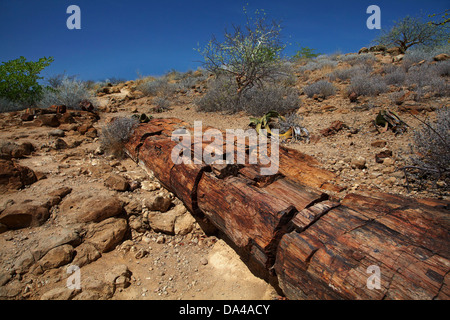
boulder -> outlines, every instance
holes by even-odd
[[[70,244],[65,244],[52,249],[39,260],[39,264],[44,271],[62,266],[72,261],[74,253],[74,249]]]
[[[41,296],[40,300],[69,300],[76,296],[80,291],[81,290],[75,289],[70,289],[66,287],[62,287],[64,288],[57,288],[50,290]]]
[[[19,229],[29,227],[34,227],[42,225],[48,218],[50,213],[49,214],[48,208],[40,204],[26,203],[19,203],[6,208],[0,215],[0,223],[6,226],[10,229]]]
[[[97,250],[95,246],[89,243],[83,243],[77,247],[76,250],[76,255],[73,261],[73,264],[76,265],[81,268],[83,266],[95,261],[101,257],[101,253]]]
[[[387,50],[386,46],[382,45],[375,45],[377,46],[373,46],[369,48],[369,52],[385,52]]]
[[[49,107],[49,110],[56,112],[58,114],[62,114],[66,113],[67,109],[68,108],[64,105],[53,105]]]
[[[401,48],[397,47],[391,47],[387,49],[386,52],[393,56],[397,56],[401,54],[404,54],[403,50]]]
[[[123,207],[121,202],[117,199],[113,197],[103,196],[97,197],[92,197],[88,199],[82,204],[79,212],[75,219],[79,222],[99,222],[108,218],[113,217],[119,215],[123,212]]]
[[[107,284],[113,285],[114,291],[119,288],[125,288],[129,286],[130,282],[130,278],[132,274],[131,272],[126,265],[122,264],[118,265],[116,265],[109,269],[105,271],[105,280]]]
[[[157,194],[148,199],[145,200],[145,206],[151,211],[155,211],[166,212],[169,208],[171,206],[172,202],[171,198],[167,195]]]
[[[401,54],[394,56],[392,60],[394,62],[398,62],[402,61],[405,55],[404,54]]]
[[[195,218],[188,212],[186,212],[186,213],[176,219],[174,227],[174,233],[177,235],[185,235],[189,233],[193,230],[195,222],[196,222]]]
[[[39,114],[36,119],[41,123],[41,126],[58,127],[60,124],[60,122],[56,114]]]
[[[56,150],[60,150],[67,149],[69,147],[65,140],[61,139],[62,138],[57,138],[53,143],[53,148]]]
[[[123,177],[117,174],[112,174],[108,176],[104,182],[104,185],[109,188],[113,190],[120,191],[126,191],[130,188],[128,181]]]
[[[154,231],[173,235],[175,232],[175,228],[176,222],[179,217],[183,216],[186,212],[186,208],[182,205],[178,205],[171,210],[166,212],[149,212],[147,217],[148,223]],[[192,230],[192,226],[189,227],[187,224],[189,222],[187,218],[185,221],[181,220],[178,225],[177,230],[179,233],[183,233],[185,234]]]
[[[115,248],[115,246],[121,242],[125,235],[128,230],[128,225],[126,219],[110,218],[99,223],[92,224],[88,226],[85,242],[91,244],[101,253],[107,252]]]
[[[1,159],[22,158],[31,154],[35,149],[33,145],[29,142],[25,142],[21,144],[18,144],[13,142],[7,141],[4,141],[0,142],[0,157]]]
[[[450,55],[445,53],[440,54],[436,55],[433,59],[435,61],[445,61],[450,59]]]
[[[369,52],[369,49],[366,47],[362,47],[358,52],[358,54],[367,53]]]

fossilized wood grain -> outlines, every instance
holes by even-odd
[[[265,270],[276,273],[280,287],[289,299],[449,299],[450,243],[450,204],[445,201],[426,199],[419,200],[382,193],[360,194],[350,194],[341,200],[329,196],[326,191],[342,191],[336,175],[321,168],[317,160],[301,153],[284,147],[280,148],[279,171],[271,176],[261,176],[260,164],[222,164],[188,163],[174,164],[170,155],[177,142],[171,140],[171,131],[184,126],[193,134],[193,129],[179,119],[167,119],[153,119],[147,124],[138,126],[125,146],[130,157],[153,172],[165,187],[179,197],[190,211],[195,215],[205,216],[239,248],[255,259]],[[372,275],[367,269],[376,265],[380,271],[380,289],[368,289],[367,282]],[[248,156],[252,149],[249,145],[236,142],[233,152],[236,160],[239,150]],[[198,150],[205,151],[209,144],[204,142],[200,145],[191,144],[191,156]],[[219,154],[225,160],[225,151]]]

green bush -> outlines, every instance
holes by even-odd
[[[43,69],[51,64],[55,60],[51,57],[47,58],[46,57],[42,58],[35,62],[26,60],[22,55],[20,58],[6,62],[3,62],[0,66],[0,97],[26,108],[27,105],[35,105],[41,98],[44,88],[39,84],[38,80],[44,79],[39,74]]]

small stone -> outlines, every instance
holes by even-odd
[[[383,160],[383,164],[386,166],[390,166],[394,165],[395,161],[394,159],[390,158],[386,158]]]
[[[357,158],[352,160],[352,168],[363,169],[366,167],[366,160],[362,157],[361,156]]]
[[[163,235],[159,235],[156,239],[156,243],[161,244],[165,243],[165,237]]]
[[[387,186],[392,186],[396,183],[397,179],[394,177],[389,177],[388,179],[384,180],[384,184],[389,185]]]
[[[207,265],[208,264],[208,260],[206,258],[202,257],[200,260],[200,263],[203,265]]]
[[[56,139],[53,145],[54,149],[58,150],[67,149],[68,147],[68,145],[63,139],[59,138],[57,139]]]
[[[49,131],[48,135],[51,136],[59,137],[63,137],[65,136],[65,132],[63,130],[59,129],[56,129]]]
[[[386,146],[387,142],[384,140],[378,140],[371,143],[371,145],[372,147],[383,148]]]
[[[157,195],[145,201],[145,203],[146,207],[151,211],[156,211],[165,212],[168,210],[172,203],[170,196]]]
[[[113,190],[120,191],[124,191],[128,190],[129,186],[129,184],[127,180],[123,177],[119,175],[115,174],[112,174],[108,176],[108,177],[104,182],[105,186]]]

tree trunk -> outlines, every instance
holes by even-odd
[[[224,234],[231,240],[239,253],[248,256],[269,274],[275,274],[284,293],[290,299],[450,299],[450,214],[450,202],[427,199],[414,199],[380,193],[362,194],[349,194],[341,200],[327,195],[326,190],[342,191],[335,174],[320,168],[320,163],[314,158],[284,147],[280,147],[279,172],[269,176],[261,176],[261,166],[253,164],[173,164],[171,157],[172,150],[176,144],[170,137],[172,131],[185,123],[175,119],[152,119],[148,124],[139,126],[125,146],[127,153],[136,161],[153,172],[165,187],[179,197],[194,216],[206,217]],[[239,148],[249,149],[247,145],[236,145],[234,152]],[[208,146],[206,142],[200,145],[203,152]],[[194,143],[190,154],[194,154]]]

